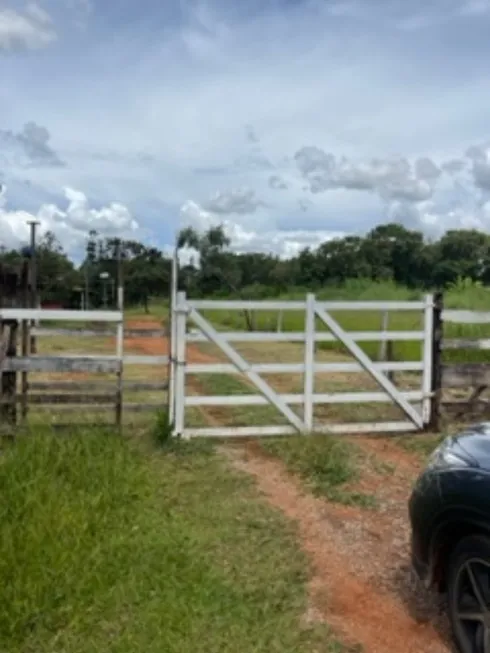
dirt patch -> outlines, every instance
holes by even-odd
[[[353,436],[342,436],[362,451],[363,461],[361,465],[361,473],[359,481],[354,484],[352,488],[368,494],[374,494],[380,501],[380,512],[388,512],[390,506],[398,507],[401,501],[406,514],[406,504],[412,484],[420,470],[420,458],[414,454],[403,450],[385,437],[373,436],[351,435]]]
[[[415,454],[405,451],[385,437],[373,436],[372,437],[359,435],[347,438],[364,450],[376,456],[376,458],[394,467],[402,473],[412,477],[420,471],[420,458]]]
[[[168,343],[168,339],[164,337],[155,338],[149,337],[131,337],[124,339],[124,345],[125,351],[135,351],[151,355],[164,355],[168,354],[169,348]],[[152,330],[162,329],[162,323],[146,319],[144,320],[130,320],[126,326],[131,329]]]
[[[408,563],[406,501],[402,511],[400,502],[395,499],[379,513],[334,505],[305,493],[298,481],[290,477],[279,462],[259,454],[256,447],[250,443],[242,446],[229,446],[220,448],[235,467],[253,476],[269,502],[298,524],[301,541],[313,564],[313,572],[310,584],[311,608],[308,612],[328,622],[347,644],[360,644],[364,653],[389,653],[403,648],[404,653],[444,653],[450,650],[446,624],[439,604],[419,587],[414,585]],[[395,643],[402,640],[402,647]]]
[[[150,355],[167,355],[169,351],[169,343],[167,338],[135,337],[130,338],[125,338],[124,345],[126,351],[140,352]],[[202,363],[215,362],[215,358],[203,353],[198,347],[187,344],[186,349],[187,361],[194,363]],[[128,328],[135,329],[142,329],[155,330],[161,328],[161,323],[153,321],[149,320],[133,320],[128,323]]]

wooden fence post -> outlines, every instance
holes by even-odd
[[[0,353],[0,424],[6,425],[15,426],[17,422],[17,414],[16,395],[17,375],[15,371],[5,371],[1,369],[5,360],[16,356],[17,352],[18,326],[17,322],[11,321],[2,321],[0,329],[0,343],[1,341]]]
[[[29,303],[29,265],[27,261],[24,261],[21,274],[21,290],[22,306],[28,307]],[[21,412],[22,420],[25,421],[28,413],[28,373],[24,370],[21,374],[21,387],[22,397]],[[29,321],[24,319],[21,323],[21,355],[26,358],[29,354],[30,332]]]
[[[443,295],[442,291],[434,294],[434,309],[433,320],[432,343],[432,385],[431,389],[432,395],[430,417],[428,426],[431,431],[439,431],[441,426],[442,383],[442,352],[443,330],[443,321],[442,317],[444,304]]]
[[[3,417],[6,423],[15,426],[17,423],[17,410],[16,397],[17,375],[16,371],[8,371],[2,373],[2,390],[1,394],[5,403],[2,407]],[[18,322],[10,321],[7,325],[11,329],[7,329],[6,344],[6,357],[11,358],[17,356],[18,326]]]
[[[17,356],[17,350],[19,327],[17,320],[1,320],[1,309],[18,305],[22,301],[22,297],[19,291],[19,281],[20,273],[19,268],[5,267],[0,264],[0,403],[0,424],[14,427],[17,423],[17,405],[16,401],[17,385],[17,372],[13,371],[2,369],[6,360]]]

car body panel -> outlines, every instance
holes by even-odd
[[[447,438],[438,449],[439,453],[449,452],[462,459],[461,466],[456,463],[446,466],[441,465],[437,452],[432,456],[427,467],[418,477],[408,504],[410,521],[412,529],[411,548],[412,564],[418,576],[428,584],[433,581],[439,553],[449,546],[449,540],[456,540],[471,532],[490,532],[490,424],[486,423],[466,430],[458,436]]]

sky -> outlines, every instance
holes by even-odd
[[[28,219],[38,219],[42,230],[52,229],[72,256],[81,253],[90,228],[105,236],[133,237],[169,250],[180,227],[193,226],[201,230],[223,222],[237,251],[265,251],[288,257],[304,248],[347,233],[361,234],[381,223],[394,220],[434,238],[451,228],[490,229],[490,0],[189,0],[0,0],[0,244],[11,247],[28,241]]]

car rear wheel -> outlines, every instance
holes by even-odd
[[[490,653],[490,538],[483,536],[475,535],[463,539],[455,548],[450,558],[448,572],[448,611],[454,636],[459,648],[462,653]]]

